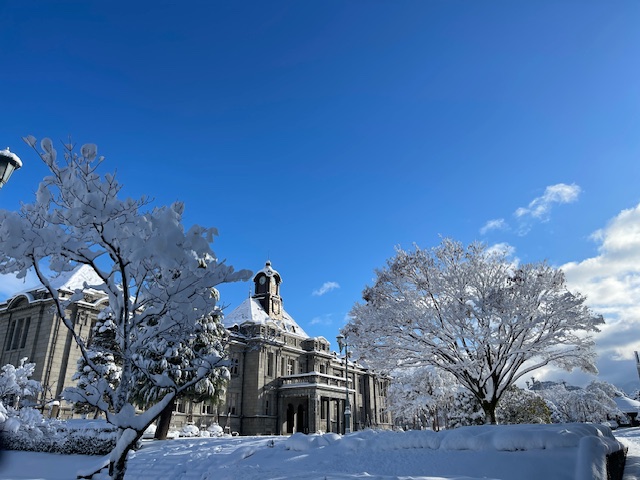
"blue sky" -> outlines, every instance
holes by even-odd
[[[19,137],[26,135],[98,144],[106,172],[116,170],[127,196],[151,195],[159,206],[178,200],[186,202],[185,223],[218,227],[215,252],[235,267],[259,270],[269,257],[283,278],[282,295],[286,309],[310,335],[324,335],[332,342],[361,291],[397,246],[436,246],[443,235],[467,242],[507,243],[522,262],[544,260],[567,269],[570,285],[587,294],[591,303],[610,323],[598,338],[603,379],[620,384],[637,381],[633,353],[640,345],[640,234],[640,156],[640,4],[632,1],[345,1],[193,2],[25,2],[11,0],[0,3],[0,111],[0,147],[9,146],[25,163],[0,193],[0,208],[16,209],[21,201],[30,201],[45,168]],[[249,294],[249,283],[220,288],[225,303],[234,308]],[[11,279],[0,279],[0,293],[6,297],[17,287]],[[548,378],[569,377],[563,373],[544,371]]]

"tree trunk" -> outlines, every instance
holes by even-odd
[[[158,418],[159,418],[157,428],[155,433],[154,438],[160,440],[166,440],[169,431],[172,415],[173,410],[175,405],[175,397],[162,411]]]
[[[127,458],[129,451],[133,449],[138,441],[141,437],[144,431],[137,431],[128,427],[122,433],[113,451],[112,450],[109,468],[109,475],[111,480],[124,480]]]
[[[126,469],[126,462],[129,451],[133,449],[145,430],[137,431],[128,427],[122,431],[114,449],[112,450],[107,462],[100,464],[94,471],[78,474],[77,479],[85,479],[104,478],[104,474],[103,470],[108,467],[108,473],[110,480],[124,480]]]
[[[497,424],[496,413],[497,402],[493,402],[483,401],[482,403],[482,407],[484,411],[485,415],[485,424],[490,424],[495,425]]]

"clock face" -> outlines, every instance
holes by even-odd
[[[264,276],[260,277],[259,282],[262,286],[263,285],[266,283],[266,278],[267,277]]]

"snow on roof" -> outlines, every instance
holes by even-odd
[[[277,277],[281,282],[281,277],[278,271],[277,271],[271,267],[271,262],[268,260],[266,263],[264,268],[256,273],[254,276],[254,282],[260,273],[262,273],[269,277],[273,277],[273,276]]]
[[[640,402],[632,399],[625,396],[615,397],[614,400],[619,410],[626,413],[640,412]]]
[[[287,312],[283,309],[282,313],[283,319],[279,320],[270,317],[263,308],[259,301],[253,298],[248,298],[227,315],[225,315],[223,323],[227,329],[235,325],[241,326],[245,324],[274,325],[281,330],[301,337],[310,338],[307,334]]]
[[[100,277],[95,272],[92,268],[86,265],[80,265],[73,270],[68,272],[63,272],[50,280],[52,287],[59,291],[75,291],[76,289],[85,290],[89,292],[97,292],[97,290],[90,288],[84,289],[84,283],[91,286],[100,285],[104,283]],[[31,298],[31,293],[45,290],[41,283],[36,286],[32,286],[27,289],[15,293],[5,302],[9,303],[13,299],[19,296],[26,296]]]
[[[102,280],[90,266],[86,265],[80,265],[73,270],[68,272],[62,272],[55,278],[51,280],[51,284],[55,289],[60,290],[74,291],[77,289],[83,290],[85,283],[90,286],[101,285],[104,283]]]

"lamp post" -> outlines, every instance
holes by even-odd
[[[22,163],[19,157],[13,153],[9,151],[8,147],[4,150],[0,150],[0,188],[6,184],[14,170],[21,169]]]
[[[336,337],[340,351],[341,355],[344,347],[345,357],[345,385],[346,395],[344,416],[345,428],[345,434],[351,433],[350,423],[351,419],[351,410],[349,393],[349,389],[348,382],[349,384],[348,373],[348,344],[345,337],[341,333]]]

